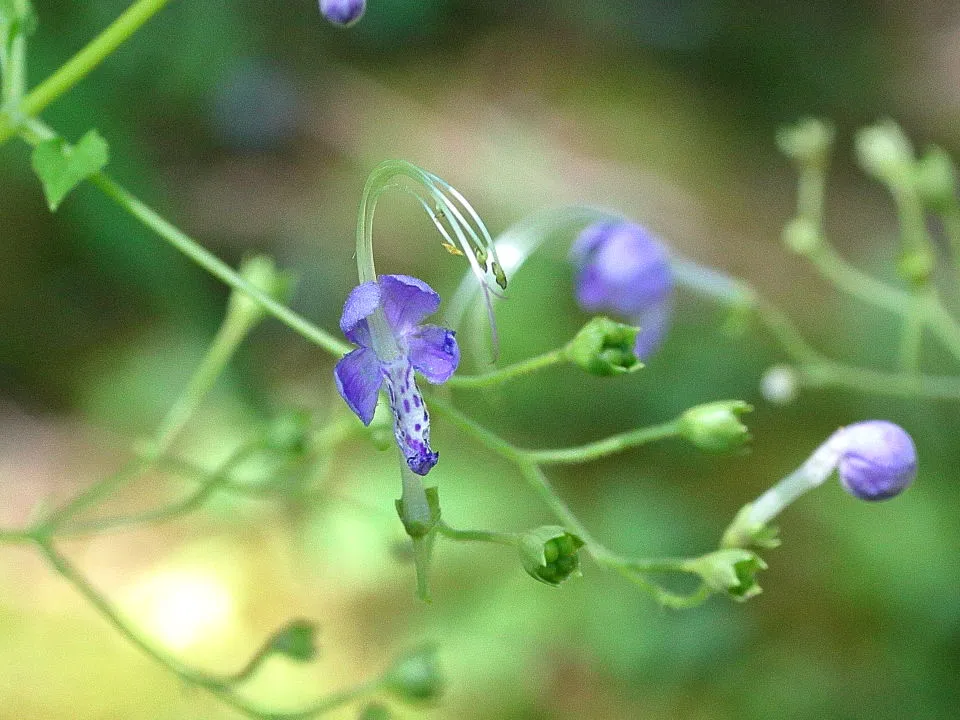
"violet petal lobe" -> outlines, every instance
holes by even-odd
[[[396,336],[400,337],[412,332],[423,319],[437,311],[440,304],[440,297],[431,287],[419,279],[404,275],[381,275],[379,279],[381,301],[387,321]]]
[[[380,364],[373,349],[362,347],[350,352],[337,363],[334,374],[337,388],[346,403],[358,416],[365,425],[369,425],[373,418],[380,388],[383,382]]]
[[[363,347],[369,347],[371,343],[367,319],[377,308],[381,301],[381,291],[379,285],[375,282],[366,282],[357,286],[351,291],[346,300],[340,322],[341,329],[345,336],[352,342]]]
[[[456,370],[460,359],[460,351],[453,330],[434,325],[425,325],[416,329],[408,338],[410,360],[414,368],[424,376],[430,383],[439,384],[446,382]]]

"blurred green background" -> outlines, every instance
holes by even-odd
[[[113,175],[231,264],[253,251],[270,253],[300,277],[292,306],[324,327],[335,329],[343,299],[356,281],[352,237],[363,178],[380,159],[401,157],[434,171],[465,193],[495,233],[543,208],[581,202],[618,210],[657,231],[677,252],[743,277],[789,311],[816,345],[842,358],[887,368],[897,343],[892,320],[840,297],[778,243],[780,227],[792,212],[794,178],[772,143],[776,126],[810,114],[833,119],[841,137],[828,204],[828,232],[846,257],[888,279],[897,244],[894,211],[879,188],[856,173],[849,147],[854,129],[889,114],[917,140],[960,149],[960,12],[948,2],[730,3],[706,0],[519,3],[506,0],[372,0],[362,23],[345,32],[325,24],[313,2],[177,1],[43,116],[72,140],[94,126],[111,142]],[[959,403],[883,400],[842,392],[806,392],[787,408],[772,408],[758,395],[758,377],[783,356],[757,327],[736,338],[722,332],[723,312],[681,293],[669,341],[639,375],[600,381],[571,369],[553,369],[491,393],[455,392],[456,403],[520,445],[552,447],[667,419],[691,404],[733,396],[756,404],[750,453],[716,458],[670,441],[599,463],[550,472],[558,488],[601,539],[620,550],[647,554],[696,554],[710,549],[736,509],[793,468],[838,425],[871,417],[891,418],[914,434],[922,462],[918,482],[904,497],[874,507],[848,497],[832,482],[782,517],[783,547],[768,554],[763,595],[741,607],[718,599],[685,614],[662,611],[636,589],[585,561],[584,578],[556,590],[532,582],[506,550],[441,543],[434,558],[434,604],[414,600],[412,570],[395,550],[404,535],[392,507],[399,490],[394,457],[359,439],[285,479],[280,499],[267,502],[223,497],[182,521],[69,543],[63,548],[144,631],[192,664],[219,672],[237,668],[286,619],[304,615],[321,625],[322,656],[309,666],[270,661],[249,696],[282,710],[379,672],[397,652],[424,639],[436,641],[449,682],[444,700],[419,710],[395,704],[398,717],[534,720],[586,718],[952,718],[960,709]],[[47,211],[25,145],[0,146],[0,520],[8,528],[118,467],[132,442],[150,432],[192,372],[222,315],[227,291],[90,188],[79,188],[52,217]],[[0,547],[0,718],[232,718],[236,715],[202,692],[188,690],[119,637],[27,547]],[[304,407],[320,422],[342,410],[331,381],[333,360],[274,321],[266,321],[246,344],[176,451],[210,466],[280,411]],[[454,526],[521,530],[551,520],[513,471],[438,420],[433,433],[445,516]],[[505,363],[563,343],[585,320],[572,301],[565,237],[557,236],[515,276],[499,312]],[[376,236],[379,270],[418,274],[449,298],[462,273],[409,198],[397,194],[381,203]],[[37,84],[124,9],[122,0],[75,3],[35,0],[42,26],[32,41],[30,81]],[[114,508],[147,507],[185,492],[187,485],[157,474],[129,489]]]

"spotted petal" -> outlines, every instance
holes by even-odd
[[[354,411],[364,424],[369,425],[374,415],[379,391],[383,381],[379,362],[373,350],[363,347],[354,350],[342,358],[335,367],[335,379],[338,390],[350,409]]]
[[[384,275],[379,277],[380,297],[386,318],[395,335],[399,337],[406,335],[412,331],[428,316],[436,312],[440,304],[440,297],[429,285],[416,278],[403,275]]]
[[[454,373],[459,363],[460,354],[454,331],[435,325],[425,325],[416,329],[409,337],[409,359],[414,368],[422,374],[430,383],[439,384],[446,382]]]
[[[345,303],[340,322],[341,329],[345,336],[352,342],[363,347],[369,347],[371,343],[367,319],[375,311],[381,301],[381,290],[376,282],[365,282],[354,288],[350,293]]]

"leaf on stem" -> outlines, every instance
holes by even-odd
[[[78,184],[94,175],[104,168],[109,161],[109,146],[96,130],[89,130],[76,145],[71,145],[61,138],[55,138],[39,143],[34,150],[32,158],[33,168],[42,184],[50,211],[56,211],[61,202]]]

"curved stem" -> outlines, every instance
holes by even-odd
[[[544,450],[524,450],[525,459],[538,464],[567,464],[587,462],[655,441],[678,436],[680,432],[679,421],[675,419],[665,423],[616,434],[598,441],[578,446]]]
[[[195,263],[227,285],[246,294],[266,311],[296,332],[332,355],[339,357],[350,351],[351,347],[342,342],[267,295],[243,278],[235,271],[180,230],[167,221],[105,174],[101,173],[91,178],[91,182],[124,209]]]
[[[446,384],[453,387],[462,388],[483,388],[503,383],[521,376],[561,363],[565,361],[564,348],[559,348],[548,352],[487,373],[476,375],[455,375],[448,380]]]
[[[840,387],[869,394],[921,399],[960,400],[960,377],[952,376],[936,376],[885,372],[831,362],[796,366],[801,385],[814,388]]]
[[[484,542],[503,545],[513,547],[517,545],[519,536],[515,533],[507,533],[494,531],[454,529],[441,519],[437,523],[436,527],[438,532],[445,537],[455,541],[478,542]]]
[[[162,9],[170,0],[137,0],[102,32],[25,97],[13,112],[20,117],[34,117],[52,102],[74,86],[102,62],[154,15]],[[18,120],[5,113],[0,115],[0,143],[5,142],[14,132]]]
[[[271,712],[260,709],[237,695],[233,692],[230,676],[221,677],[194,670],[155,647],[127,622],[112,605],[67,558],[58,551],[49,537],[35,537],[35,542],[41,553],[53,569],[76,589],[123,637],[140,651],[187,683],[204,689],[248,717],[275,720],[304,720],[327,712],[380,689],[384,683],[381,678],[332,695],[305,709],[291,712]]]

